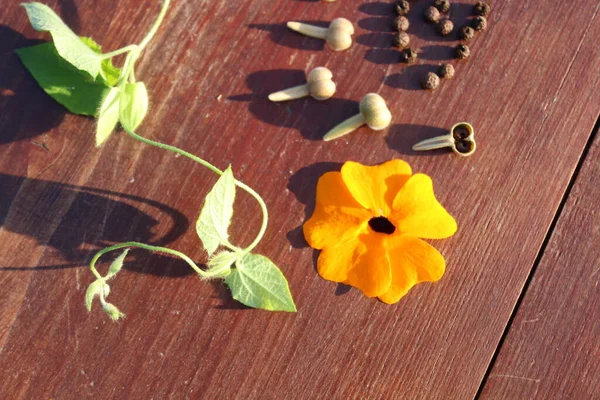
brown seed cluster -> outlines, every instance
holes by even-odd
[[[471,20],[470,25],[462,26],[459,31],[459,38],[464,41],[469,41],[473,39],[477,32],[481,32],[487,30],[487,18],[491,11],[491,7],[486,3],[480,0],[475,6],[473,11],[476,16]],[[455,49],[455,56],[459,59],[467,59],[470,55],[470,48],[465,44],[460,44]]]
[[[450,19],[443,15],[448,13],[450,9],[450,0],[434,0],[433,5],[429,7],[425,10],[424,16],[425,20],[431,23],[435,23],[437,30],[440,35],[445,36],[449,35],[454,29],[454,25]]]
[[[400,61],[409,64],[414,64],[419,56],[413,48],[409,47],[410,39],[406,32],[411,25],[407,17],[410,10],[410,3],[406,0],[396,1],[395,8],[397,15],[392,24],[393,28],[397,31],[393,36],[393,46],[400,49]],[[424,13],[425,20],[436,25],[437,32],[443,36],[450,35],[454,30],[454,23],[445,15],[449,12],[451,7],[450,0],[433,0],[432,5],[427,8]],[[474,7],[474,16],[468,25],[462,26],[458,32],[458,38],[465,42],[473,39],[477,32],[485,31],[487,27],[487,18],[491,11],[490,5],[480,0]],[[453,64],[446,63],[439,65],[437,72],[429,72],[421,78],[421,88],[432,91],[438,88],[442,79],[446,80],[454,78],[455,70]],[[468,45],[461,43],[454,48],[455,58],[463,60],[469,58],[471,52]]]

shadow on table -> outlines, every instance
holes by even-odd
[[[269,38],[274,44],[294,49],[313,51],[322,51],[325,47],[325,41],[317,38],[312,38],[291,30],[286,27],[286,21],[278,24],[249,24],[248,27],[252,29],[256,29],[268,32]],[[301,22],[317,26],[328,27],[329,22],[325,21],[301,21],[299,20],[295,22]]]
[[[39,245],[51,247],[58,250],[67,263],[59,265],[24,267],[14,266],[1,266],[0,270],[51,270],[87,266],[94,252],[117,242],[138,241],[153,245],[163,246],[175,240],[185,233],[189,226],[187,218],[178,211],[162,203],[131,195],[127,195],[100,189],[81,187],[36,179],[30,179],[0,173],[0,227],[4,230],[33,238]],[[125,264],[125,268],[135,272],[174,277],[189,275],[193,272],[185,262],[170,257],[152,254],[146,251],[132,250]],[[151,230],[159,224],[158,220],[139,210],[136,206],[143,204],[156,208],[170,219],[170,228],[162,237],[155,238]],[[151,263],[146,262],[151,257]]]
[[[41,89],[20,61],[14,50],[42,43],[44,41],[28,39],[8,26],[0,25],[0,83],[0,145],[37,136],[50,130],[60,124],[66,111],[61,105],[57,103]]]
[[[422,91],[421,82],[422,78],[429,72],[437,72],[439,68],[439,65],[427,64],[418,64],[406,66],[399,72],[388,75],[383,78],[383,84],[389,87],[411,91]]]
[[[304,223],[312,216],[315,207],[317,182],[322,175],[331,171],[340,171],[342,164],[333,162],[320,162],[300,169],[290,177],[287,189],[294,194],[297,200],[301,203],[305,205],[305,214]],[[290,244],[295,248],[303,248],[308,247],[302,231],[302,225],[301,225],[287,232],[286,236]],[[338,282],[335,292],[335,296],[344,295],[350,291],[352,287]],[[314,249],[312,258],[314,270],[318,273],[317,262],[320,251]]]
[[[248,109],[258,119],[271,125],[295,129],[299,131],[304,138],[311,140],[320,140],[324,134],[340,122],[356,114],[358,110],[358,101],[335,98],[331,98],[323,102],[318,101],[310,97],[283,102],[272,102],[267,99],[270,93],[306,83],[305,71],[299,70],[290,70],[276,69],[254,72],[246,77],[246,84],[252,93],[231,96],[227,98],[232,101],[248,102]]]
[[[297,200],[305,206],[305,216],[304,221],[308,220],[313,213],[315,206],[317,181],[320,177],[327,172],[340,170],[342,164],[331,162],[322,162],[304,167],[300,169],[291,176],[287,185],[287,189],[294,194]],[[302,228],[302,224],[287,233],[286,236],[293,248],[301,248],[308,247],[303,235]]]

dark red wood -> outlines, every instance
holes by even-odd
[[[419,16],[428,1],[414,2],[409,35],[421,58],[413,67],[396,63],[397,54],[390,49],[391,3],[261,0],[238,2],[175,0],[158,35],[143,55],[135,75],[149,87],[152,109],[138,133],[188,150],[223,168],[232,163],[234,174],[265,197],[271,216],[267,233],[257,250],[271,258],[287,274],[299,313],[272,313],[241,308],[221,284],[201,282],[177,259],[136,251],[126,260],[126,268],[113,283],[110,298],[128,317],[115,325],[97,307],[88,315],[83,305],[83,293],[93,277],[86,267],[94,251],[115,242],[139,239],[180,249],[201,263],[206,260],[193,227],[205,195],[217,179],[209,170],[117,134],[101,149],[94,148],[94,121],[67,114],[38,88],[11,51],[46,36],[32,30],[18,1],[7,0],[0,11],[0,191],[0,287],[0,367],[4,372],[0,390],[11,398],[385,398],[470,399],[476,394],[600,111],[598,0],[494,1],[488,30],[474,38],[470,60],[455,63],[457,75],[432,94],[418,89],[420,76],[448,58],[457,42],[441,38]],[[315,252],[303,241],[300,226],[312,211],[317,177],[349,160],[373,164],[399,157],[433,178],[437,197],[458,220],[459,232],[451,239],[434,243],[447,258],[447,273],[439,283],[420,285],[397,305],[389,306],[321,279],[314,269]],[[79,35],[91,35],[109,51],[141,39],[159,11],[159,2],[49,1]],[[355,113],[361,96],[376,91],[387,100],[394,117],[392,127],[377,134],[365,128],[329,144],[318,139],[334,125]],[[343,16],[356,23],[355,43],[347,52],[333,53],[316,40],[286,30],[286,20],[327,21]],[[304,72],[317,66],[330,67],[339,86],[335,98],[322,102],[308,99],[273,105],[266,100],[267,93],[303,82]],[[466,160],[443,150],[419,155],[409,149],[419,140],[438,135],[460,120],[474,125],[479,150]],[[249,244],[259,227],[259,210],[252,198],[239,194],[232,231],[234,243]],[[457,26],[464,24],[474,2],[453,4],[452,14]]]
[[[600,335],[600,298],[599,294],[600,274],[600,251],[598,247],[600,240],[600,215],[598,211],[598,201],[600,190],[598,186],[600,146],[600,136],[596,135],[595,142],[587,156],[541,261],[508,333],[482,391],[481,399],[509,399],[513,398],[544,399],[557,398],[596,399],[600,391],[600,343],[598,339]]]

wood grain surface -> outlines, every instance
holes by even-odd
[[[594,399],[600,395],[600,324],[600,249],[600,217],[598,207],[599,192],[598,177],[600,173],[600,135],[596,132],[595,143],[587,156],[562,212],[552,236],[504,341],[482,392],[482,399],[545,399],[549,398]]]
[[[469,399],[476,396],[542,246],[600,112],[599,0],[494,1],[488,30],[472,40],[470,60],[454,63],[458,74],[432,94],[419,89],[419,78],[451,56],[455,40],[441,38],[419,17],[429,1],[412,1],[410,36],[421,57],[416,65],[398,64],[398,54],[391,49],[392,2],[260,0],[238,2],[175,0],[158,35],[143,54],[135,75],[149,87],[152,109],[138,133],[188,150],[223,168],[232,163],[234,175],[263,195],[271,212],[267,233],[257,250],[271,258],[285,272],[299,311],[295,314],[249,310],[236,303],[222,284],[201,282],[179,260],[134,250],[127,259],[126,268],[112,284],[110,299],[128,315],[121,323],[111,323],[98,307],[87,314],[82,297],[93,276],[86,266],[95,251],[114,242],[137,240],[174,247],[202,263],[206,260],[193,226],[206,194],[217,176],[190,161],[147,146],[118,133],[101,149],[94,148],[94,120],[69,114],[40,90],[12,51],[48,38],[32,29],[18,0],[5,0],[0,11],[0,139],[0,302],[1,392],[11,399],[151,398],[266,399],[368,398],[373,399]],[[421,284],[393,307],[320,278],[315,270],[316,254],[302,238],[301,225],[312,212],[317,177],[349,160],[375,164],[399,157],[433,178],[437,197],[456,218],[460,229],[453,238],[433,243],[447,259],[447,273],[437,284]],[[79,35],[93,36],[107,52],[142,39],[158,12],[160,2],[51,0],[47,1]],[[394,117],[391,128],[376,134],[366,128],[327,144],[319,139],[335,124],[356,113],[361,96],[374,91],[386,98]],[[339,87],[335,98],[322,102],[307,99],[281,104],[268,103],[267,93],[303,82],[305,72],[319,65],[330,68]],[[286,30],[286,20],[326,22],[342,15],[356,24],[355,44],[347,51],[335,54],[319,41]],[[418,155],[409,149],[417,141],[438,135],[460,120],[474,125],[479,149],[472,158],[463,159],[443,150]],[[259,208],[250,196],[238,195],[232,231],[234,243],[250,243],[259,228]],[[509,334],[498,358],[500,372],[492,370],[483,393],[506,393],[493,374],[528,374],[510,350],[522,345]],[[458,27],[467,22],[474,1],[452,2],[452,18]],[[580,239],[583,246],[591,244],[583,229],[566,242],[556,238],[556,249]],[[556,306],[543,295],[525,310]],[[592,363],[597,354],[579,354],[578,362]],[[560,373],[548,357],[546,374]],[[557,335],[569,327],[551,325]],[[560,393],[543,392],[550,398],[563,398]],[[581,366],[573,374],[594,370]]]

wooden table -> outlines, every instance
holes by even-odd
[[[265,197],[271,216],[267,233],[257,250],[273,259],[287,275],[299,312],[273,313],[240,307],[220,282],[201,282],[182,261],[137,250],[126,259],[126,269],[113,283],[110,298],[128,317],[113,324],[97,306],[88,314],[82,302],[85,289],[94,278],[86,266],[96,250],[113,243],[138,239],[179,249],[200,262],[207,261],[193,227],[204,198],[217,176],[187,160],[116,134],[103,148],[94,148],[94,120],[69,114],[39,89],[12,51],[47,37],[31,29],[19,0],[5,0],[0,11],[0,307],[0,392],[5,399],[153,398],[258,399],[600,399],[600,215],[598,211],[600,160],[600,0],[544,1],[490,0],[493,9],[488,30],[473,39],[470,59],[455,63],[457,76],[432,93],[419,90],[419,77],[451,57],[454,40],[440,38],[419,16],[430,1],[414,1],[409,34],[421,57],[415,65],[400,64],[390,45],[391,2],[259,0],[251,1],[175,0],[158,35],[144,53],[136,75],[150,88],[151,111],[139,131],[142,135],[183,148],[224,168],[232,163],[235,175]],[[434,179],[437,197],[455,217],[460,227],[455,237],[434,243],[447,259],[447,273],[438,283],[417,285],[400,303],[391,306],[320,278],[314,269],[317,252],[306,246],[300,227],[313,210],[317,177],[349,160],[375,164],[400,157]],[[93,36],[108,52],[141,39],[158,13],[160,2],[51,0],[47,1],[79,35]],[[380,134],[364,129],[328,144],[319,139],[333,125],[356,112],[358,100],[367,92],[378,92],[390,103],[394,124]],[[302,82],[305,70],[324,65],[334,71],[339,92],[325,103],[307,99],[281,104],[268,103],[267,93]],[[320,42],[286,30],[285,21],[328,21],[341,15],[356,23],[355,44],[347,51],[335,54]],[[466,160],[444,150],[419,155],[409,149],[416,141],[438,135],[460,120],[474,124],[479,149]],[[259,210],[251,196],[238,195],[232,235],[236,243],[250,243],[259,227]],[[464,24],[475,1],[453,2],[452,18],[458,27]]]

